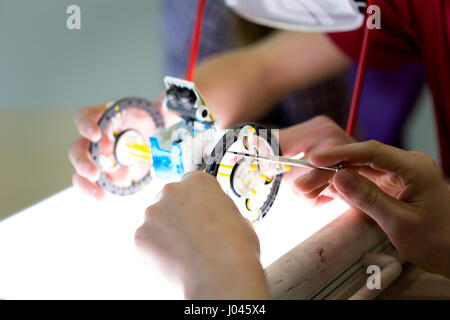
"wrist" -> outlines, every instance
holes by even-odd
[[[246,299],[269,299],[269,294],[264,271],[257,255],[240,253],[231,257],[229,256],[224,259],[219,259],[212,262],[210,261],[201,265],[192,266],[185,276],[183,281],[185,297],[187,299],[210,299],[214,300],[229,299],[237,300]]]

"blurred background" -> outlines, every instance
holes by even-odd
[[[112,99],[128,96],[140,96],[150,99],[158,97],[163,87],[162,78],[164,73],[162,40],[164,36],[160,12],[162,2],[171,0],[98,0],[94,1],[84,0],[73,1],[59,0],[0,0],[0,212],[0,219],[59,191],[71,184],[72,168],[67,157],[67,150],[78,137],[73,121],[75,111],[83,106],[97,104]],[[425,87],[418,101],[418,106],[410,116],[404,132],[406,148],[421,150],[438,160],[438,149],[430,94]],[[81,7],[81,30],[67,30],[66,25],[66,8],[73,3]]]

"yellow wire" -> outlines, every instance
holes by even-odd
[[[152,162],[152,157],[150,156],[143,155],[132,153],[130,153],[130,155],[136,157],[147,161]]]
[[[220,167],[225,167],[223,168],[233,169],[233,166],[231,165],[220,164],[219,168]]]
[[[228,174],[223,173],[219,172],[217,174],[222,176],[229,177],[231,176]]]
[[[127,144],[127,147],[133,150],[140,151],[144,153],[149,154],[151,153],[150,146],[145,145],[141,145],[135,144],[133,145]]]

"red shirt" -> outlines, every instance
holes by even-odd
[[[371,39],[368,57],[369,66],[375,68],[389,68],[412,62],[422,61],[426,66],[427,79],[433,95],[435,112],[439,136],[443,168],[446,175],[450,177],[450,0],[372,0],[373,4],[378,5],[381,10],[381,30],[371,30]],[[348,55],[355,61],[359,60],[363,34],[363,28],[351,32],[330,34],[331,39]]]

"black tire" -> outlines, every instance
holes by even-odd
[[[205,172],[217,177],[219,170],[220,164],[227,151],[238,139],[240,131],[244,126],[250,125],[255,128],[257,136],[267,141],[267,142],[272,148],[275,155],[280,155],[280,150],[279,143],[275,136],[273,137],[270,130],[261,125],[250,123],[244,123],[232,129],[229,129],[225,135],[219,140],[212,152],[206,163]],[[271,181],[272,186],[266,201],[260,209],[261,211],[261,218],[265,217],[275,201],[282,179],[282,174],[280,174],[275,176],[272,182]]]

